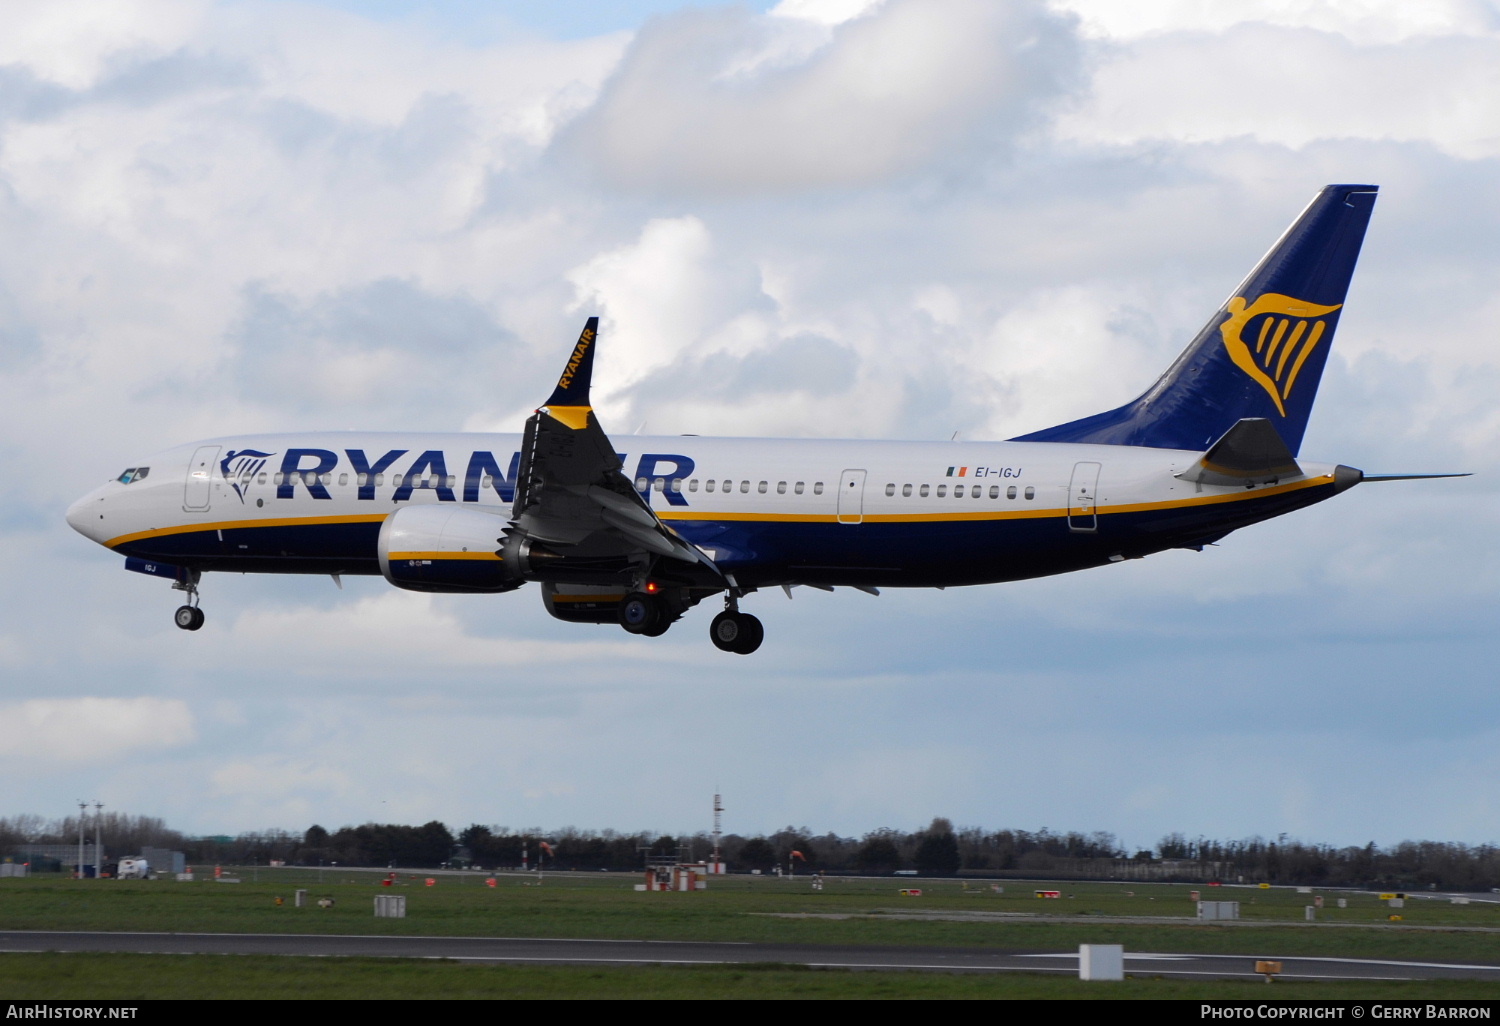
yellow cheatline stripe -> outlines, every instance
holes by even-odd
[[[798,522],[836,522],[835,514],[789,514],[727,511],[710,513],[686,512],[671,510],[653,510],[662,521],[675,520],[712,520]]]
[[[470,552],[433,551],[429,552],[390,552],[387,557],[392,560],[409,560],[414,559],[437,560],[485,560],[502,561],[498,553],[482,551]]]
[[[114,547],[126,543],[147,538],[162,537],[178,534],[250,528],[367,523],[377,523],[386,519],[387,513],[377,514],[290,518],[274,518],[200,523],[153,529],[120,536],[104,543],[108,547]]]
[[[591,410],[591,406],[550,406],[545,408],[549,416],[570,428],[576,430],[583,430],[587,425],[587,419]]]

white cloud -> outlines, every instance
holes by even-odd
[[[254,659],[273,638],[277,658],[298,675],[360,675],[362,660],[378,659],[384,675],[400,676],[461,668],[543,666],[563,660],[611,664],[661,660],[663,652],[651,652],[621,632],[601,636],[607,640],[568,642],[510,637],[479,637],[467,631],[448,603],[432,595],[392,590],[331,608],[272,607],[251,609],[235,619],[229,628],[228,653],[235,658]],[[539,603],[534,585],[524,593],[490,599],[491,603]]]
[[[1049,0],[1051,8],[1079,15],[1085,33],[1111,40],[1131,40],[1150,35],[1174,32],[1222,32],[1241,24],[1258,24],[1315,29],[1341,35],[1359,43],[1391,43],[1433,35],[1493,33],[1500,25],[1494,6],[1482,0],[1437,0],[1416,4],[1395,0],[1236,0],[1232,4],[1210,0],[1132,0],[1128,4],[1110,0]]]
[[[58,699],[32,699],[0,706],[0,758],[67,766],[102,763],[135,753],[153,754],[191,742],[196,736],[194,717],[188,705],[181,700],[150,697],[127,698],[85,697]]]
[[[806,56],[801,62],[762,59],[765,35],[790,31],[776,21],[731,9],[699,11],[653,22],[643,30],[594,108],[576,123],[570,145],[606,180],[649,190],[728,191],[789,190],[874,183],[921,168],[974,133],[999,141],[1028,127],[1040,105],[1059,92],[1077,62],[1065,24],[1031,2],[987,3],[976,0],[891,0],[868,15],[837,26],[827,46],[785,50]]]
[[[599,254],[567,275],[579,294],[575,309],[604,313],[601,333],[607,332],[606,352],[609,369],[608,381],[612,387],[623,387],[660,368],[673,363],[687,346],[699,340],[723,314],[724,289],[716,279],[710,233],[701,219],[692,216],[648,221],[636,242]]]
[[[877,8],[885,0],[782,0],[769,12],[771,16],[805,20],[826,25],[836,25],[864,15]]]
[[[10,0],[6,6],[6,32],[0,36],[0,65],[22,66],[38,78],[73,89],[85,89],[95,84],[122,53],[141,52],[164,53],[186,44],[201,28],[209,6],[199,0],[81,0],[64,6],[40,0]]]
[[[1246,23],[1216,34],[1176,32],[1134,41],[1105,59],[1094,75],[1092,99],[1059,123],[1060,136],[1079,141],[1117,145],[1145,139],[1168,139],[1190,143],[1248,137],[1299,148],[1321,138],[1421,141],[1468,159],[1500,155],[1500,36],[1447,35],[1402,43],[1358,45],[1344,36],[1315,30]]]

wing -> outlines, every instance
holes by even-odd
[[[554,548],[571,547],[583,555],[635,555],[647,569],[656,558],[672,561],[671,571],[723,588],[725,578],[710,559],[663,523],[624,475],[620,457],[596,419],[589,396],[599,318],[590,317],[550,398],[526,422],[512,516],[513,529]]]

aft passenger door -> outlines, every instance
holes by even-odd
[[[866,471],[862,469],[846,469],[841,474],[837,506],[838,510],[837,521],[842,524],[861,524],[863,517],[863,495],[866,477]]]
[[[1068,523],[1071,531],[1081,533],[1097,531],[1096,496],[1101,464],[1096,462],[1080,462],[1075,464],[1070,487],[1068,513]]]
[[[212,473],[220,450],[220,446],[202,446],[195,451],[189,464],[185,487],[183,507],[185,511],[205,511],[209,509],[211,500]]]

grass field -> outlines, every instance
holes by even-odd
[[[282,999],[704,999],[1022,999],[1419,1000],[1445,999],[1500,1000],[1500,983],[1432,981],[1367,983],[1198,981],[1145,978],[1113,983],[1084,983],[1067,975],[882,972],[815,969],[768,964],[715,967],[659,967],[588,968],[462,964],[435,960],[198,955],[176,956],[113,954],[0,954],[0,996],[19,1000]]]
[[[1186,885],[1062,883],[1060,900],[1033,897],[1037,884],[1006,881],[1003,894],[980,882],[832,878],[817,892],[809,880],[735,876],[712,880],[704,893],[635,892],[636,874],[564,873],[502,875],[488,888],[482,874],[465,875],[401,876],[396,888],[381,888],[379,872],[273,869],[235,870],[242,882],[80,881],[42,877],[0,880],[0,929],[40,930],[380,934],[737,941],[806,944],[916,945],[1071,951],[1081,943],[1121,943],[1129,950],[1244,954],[1251,957],[1310,955],[1500,963],[1500,905],[1408,899],[1400,925],[1374,894],[1328,893],[1317,926],[1302,921],[1313,896],[1287,888],[1203,888],[1204,897],[1242,902],[1239,925],[1190,922],[1194,908]],[[0,992],[7,996],[105,996],[76,989],[92,979],[112,996],[230,996],[264,994],[257,972],[295,980],[306,996],[353,996],[374,977],[404,980],[409,994],[469,996],[610,996],[912,996],[1106,996],[1073,980],[910,973],[810,973],[802,970],[490,967],[368,959],[295,960],[241,956],[107,956],[112,975],[79,974],[68,967],[100,963],[101,955],[2,955],[0,959]],[[1233,996],[1228,983],[1181,984],[1143,980],[1125,983],[1113,996],[1210,996]],[[1500,990],[1481,983],[1416,984],[1422,997],[1500,996]],[[372,896],[395,891],[408,897],[407,919],[374,919]],[[292,906],[298,887],[334,901],[333,908]],[[1342,996],[1407,996],[1373,988],[1404,985],[1354,984]],[[162,991],[149,995],[128,989],[145,978]],[[207,968],[222,958],[238,968],[233,974]],[[900,888],[921,886],[921,897],[901,897]],[[1333,908],[1341,895],[1350,907]]]

